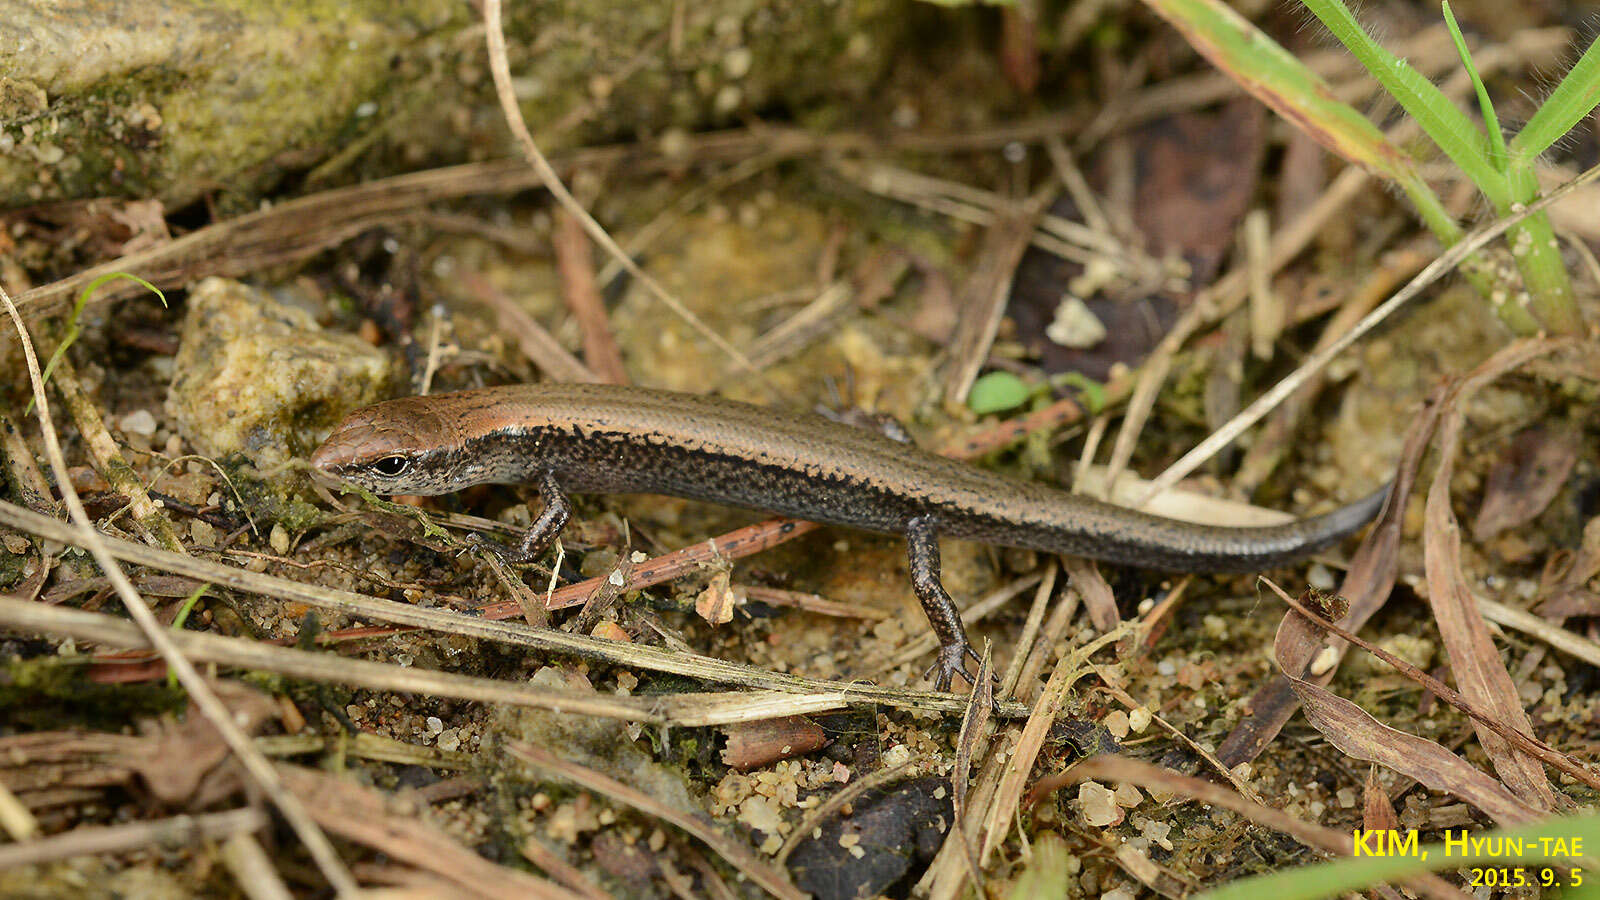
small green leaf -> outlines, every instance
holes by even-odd
[[[1076,388],[1080,394],[1079,400],[1090,415],[1096,415],[1103,411],[1107,403],[1106,389],[1103,384],[1077,372],[1067,372],[1055,379],[1062,385]]]
[[[1017,408],[1027,402],[1033,391],[1022,380],[1012,373],[1001,371],[985,373],[974,382],[969,392],[967,403],[970,409],[980,415],[1002,412]]]

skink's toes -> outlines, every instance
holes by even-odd
[[[970,644],[965,639],[941,645],[934,663],[924,674],[924,678],[931,678],[937,691],[948,691],[955,677],[959,676],[970,684],[972,680],[966,668],[968,658],[981,669],[982,661]],[[998,684],[998,676],[992,676],[994,681]]]

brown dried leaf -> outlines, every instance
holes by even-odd
[[[1542,811],[1523,803],[1502,784],[1437,743],[1384,725],[1353,703],[1307,681],[1291,679],[1308,719],[1329,742],[1347,755],[1381,765],[1409,776],[1433,790],[1450,793],[1479,808],[1503,825],[1520,824],[1540,819]]]
[[[535,900],[568,900],[573,895],[553,882],[488,861],[418,816],[416,809],[405,809],[401,801],[336,776],[295,766],[279,765],[278,770],[286,786],[302,801],[320,826],[346,839],[378,850],[397,860],[446,879],[466,895],[493,898],[531,898]]]
[[[1546,426],[1538,425],[1520,432],[1511,442],[1504,457],[1495,464],[1488,475],[1485,495],[1473,526],[1473,539],[1482,542],[1506,530],[1530,522],[1545,509],[1565,484],[1578,458],[1581,440],[1579,430],[1567,425]]]
[[[1371,766],[1364,785],[1363,828],[1368,831],[1393,831],[1399,828],[1398,818],[1387,792],[1378,776],[1378,766]]]
[[[183,723],[163,721],[153,727],[154,734],[127,755],[126,763],[137,772],[154,795],[164,802],[175,805],[190,802],[199,805],[233,792],[239,783],[230,775],[216,769],[229,756],[230,750],[219,732],[191,701]],[[209,685],[233,716],[235,722],[247,735],[263,725],[277,710],[276,702],[270,697],[239,682],[212,680]]]
[[[1551,619],[1563,619],[1568,617],[1600,615],[1600,595],[1586,588],[1589,582],[1600,574],[1600,517],[1594,517],[1586,524],[1579,548],[1575,551],[1560,551],[1549,559],[1541,576],[1540,594],[1544,598],[1540,606],[1540,614]]]
[[[1460,692],[1476,708],[1486,712],[1508,727],[1532,736],[1534,730],[1467,584],[1461,566],[1460,530],[1450,506],[1449,487],[1463,423],[1465,402],[1482,386],[1528,361],[1569,345],[1567,341],[1525,340],[1507,346],[1477,368],[1452,391],[1440,436],[1440,460],[1427,496],[1424,529],[1425,570],[1431,606]],[[1544,812],[1556,807],[1558,799],[1539,762],[1513,749],[1508,742],[1482,724],[1474,723],[1480,742],[1506,785],[1525,802]]]
[[[1138,179],[1134,209],[1135,220],[1157,254],[1176,250],[1192,264],[1195,284],[1208,284],[1234,243],[1239,224],[1257,187],[1265,146],[1266,113],[1260,104],[1241,98],[1225,105],[1220,113],[1183,113],[1150,123],[1132,134]]]
[[[1102,633],[1107,633],[1117,628],[1121,621],[1112,590],[1094,562],[1074,557],[1063,557],[1063,566],[1083,600],[1095,628]]]
[[[1382,607],[1392,593],[1398,573],[1398,555],[1405,511],[1422,457],[1433,437],[1446,391],[1441,387],[1428,396],[1419,415],[1412,422],[1385,508],[1355,554],[1338,594],[1348,600],[1349,609],[1336,623],[1348,631],[1357,631]],[[1250,711],[1230,733],[1217,752],[1218,758],[1229,768],[1256,758],[1286,724],[1299,703],[1285,675],[1279,675],[1252,697]],[[1278,629],[1274,653],[1286,672],[1304,677],[1311,659],[1324,645],[1333,646],[1341,655],[1346,647],[1341,639],[1327,638],[1298,615],[1286,614]],[[1330,682],[1337,670],[1336,665],[1311,681],[1324,685]],[[1296,666],[1286,663],[1290,658],[1301,660]]]

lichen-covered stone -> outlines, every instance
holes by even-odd
[[[287,173],[312,171],[311,188],[358,169],[366,178],[429,164],[513,153],[486,66],[482,24],[472,5],[452,0],[280,0],[269,4],[229,0],[11,0],[0,17],[0,207],[108,195],[160,198],[171,209],[208,194],[224,211],[248,210]],[[831,100],[867,97],[889,63],[910,0],[707,0],[686,4],[629,0],[542,0],[505,9],[509,61],[525,115],[545,149],[734,123],[747,112],[779,107],[801,110]]]
[[[389,357],[353,335],[323,331],[306,311],[284,305],[240,282],[208,277],[189,293],[188,308],[167,403],[185,442],[197,451],[217,458],[241,452],[259,468],[268,471],[306,453],[317,434],[349,410],[381,398],[389,381]]]

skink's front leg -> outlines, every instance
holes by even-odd
[[[505,562],[513,564],[530,564],[539,559],[559,535],[570,519],[572,506],[552,472],[544,472],[539,482],[543,508],[518,545],[511,548],[486,539],[475,533],[467,538],[472,545],[488,550]]]
[[[912,585],[940,645],[936,661],[929,673],[934,675],[934,687],[940,691],[948,691],[955,676],[959,675],[968,680],[965,665],[968,658],[982,665],[970,643],[956,606],[942,585],[940,576],[941,558],[933,521],[926,517],[917,517],[908,523],[907,534],[910,574]]]

